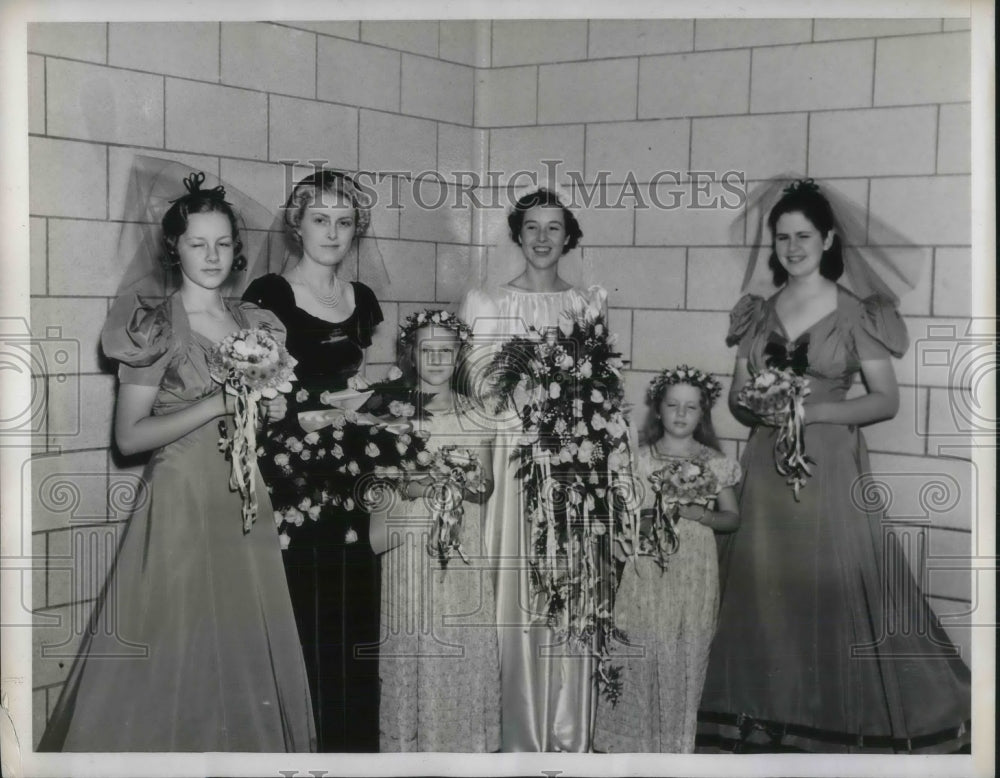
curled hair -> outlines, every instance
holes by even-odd
[[[295,184],[283,208],[283,221],[286,238],[290,244],[300,254],[303,245],[298,231],[307,208],[318,202],[334,205],[350,203],[355,215],[355,239],[365,233],[370,225],[371,215],[367,203],[355,182],[347,173],[329,169],[321,169],[302,179]]]
[[[688,385],[699,389],[700,420],[693,433],[693,438],[700,443],[721,453],[721,447],[714,428],[711,411],[718,394],[715,389],[718,385],[714,378],[704,381],[694,377],[690,380],[674,380],[678,369],[673,371],[666,371],[652,381],[646,396],[648,410],[645,422],[640,432],[639,438],[641,443],[650,446],[663,435],[663,427],[660,415],[660,407],[670,387],[676,385]],[[664,380],[666,373],[671,372],[675,375]]]
[[[788,273],[778,260],[774,245],[776,225],[781,216],[790,213],[800,213],[819,231],[824,240],[835,227],[835,218],[830,203],[811,179],[805,179],[796,182],[785,189],[782,197],[770,211],[767,222],[772,236],[772,249],[769,257],[768,264],[775,286],[782,286],[788,281]],[[844,263],[840,237],[835,233],[831,247],[825,250],[820,261],[819,272],[826,278],[834,282],[844,273]]]
[[[166,270],[174,270],[179,262],[177,243],[180,237],[184,235],[188,228],[190,216],[203,213],[223,213],[229,221],[234,242],[233,252],[234,256],[231,272],[243,271],[247,266],[247,260],[243,252],[244,245],[240,236],[238,221],[233,207],[224,198],[224,189],[220,186],[210,189],[200,189],[200,184],[204,179],[204,174],[194,174],[184,181],[189,193],[174,200],[162,219],[162,247],[161,262]]]
[[[569,208],[564,205],[555,192],[545,188],[540,188],[522,196],[518,199],[508,215],[508,222],[510,237],[517,245],[521,245],[520,233],[522,228],[526,212],[535,207],[557,207],[562,208],[567,238],[563,248],[563,255],[576,248],[583,236],[583,232],[576,217]]]

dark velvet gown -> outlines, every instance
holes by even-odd
[[[371,649],[379,640],[380,567],[368,541],[368,517],[365,513],[344,511],[333,520],[308,521],[289,529],[290,543],[282,555],[310,681],[320,751],[378,752],[378,652]],[[275,313],[287,329],[287,348],[296,361],[297,385],[289,398],[289,411],[282,423],[298,428],[297,412],[326,408],[320,402],[321,392],[343,390],[362,365],[364,351],[372,342],[373,331],[384,316],[371,288],[354,282],[355,310],[346,320],[335,324],[316,317],[298,307],[291,286],[279,275],[269,274],[252,281],[243,298]],[[261,466],[274,494],[293,487]],[[264,457],[274,456],[269,449]]]
[[[812,424],[805,427],[805,452],[816,462],[797,502],[774,463],[775,427],[757,426],[750,435],[742,462],[744,475],[739,496],[742,526],[727,539],[720,566],[722,589],[720,615],[701,703],[700,744],[737,750],[844,752],[949,752],[962,748],[969,739],[970,673],[914,585],[892,523],[859,499],[871,469],[864,439],[856,425]],[[893,305],[874,297],[863,300],[840,288],[837,307],[791,344],[774,307],[774,299],[746,296],[734,307],[728,343],[739,344],[738,355],[748,359],[751,370],[764,368],[773,343],[781,344],[785,354],[806,348],[810,393],[805,403],[842,401],[864,361],[902,356],[908,341],[905,325]]]

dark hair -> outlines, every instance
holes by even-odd
[[[539,188],[519,198],[508,215],[508,224],[511,238],[517,245],[521,246],[520,235],[526,212],[535,207],[559,207],[563,210],[567,239],[563,249],[563,255],[577,247],[584,234],[578,221],[570,209],[563,204],[556,193],[545,188]]]
[[[247,260],[243,252],[243,243],[240,237],[237,217],[232,207],[217,190],[195,190],[175,200],[162,219],[162,240],[163,252],[161,259],[166,270],[173,270],[179,262],[179,254],[177,250],[177,240],[187,232],[190,215],[205,213],[222,213],[228,218],[234,242],[234,258],[231,272],[243,271],[247,266]]]
[[[286,238],[291,246],[301,253],[302,243],[298,231],[307,208],[319,200],[323,201],[322,193],[333,194],[335,198],[331,205],[343,203],[349,201],[355,212],[355,238],[359,237],[367,231],[370,223],[370,211],[357,185],[349,175],[340,171],[329,169],[321,169],[305,177],[295,184],[283,208],[283,220]]]
[[[704,388],[693,384],[663,384],[652,396],[647,398],[648,413],[639,437],[641,443],[650,446],[659,439],[663,432],[659,408],[671,386],[684,385],[692,386],[699,389],[701,417],[698,424],[693,433],[693,438],[698,442],[721,453],[721,447],[712,422],[711,410],[714,403],[713,399]]]
[[[788,273],[778,260],[774,247],[776,225],[781,216],[790,213],[801,213],[820,232],[824,239],[835,227],[835,218],[829,201],[810,180],[798,182],[787,188],[784,195],[772,209],[768,217],[768,224],[772,237],[772,247],[768,262],[775,286],[783,286],[788,279]],[[819,271],[827,280],[836,281],[843,274],[844,266],[840,237],[835,233],[831,247],[825,250],[820,261]]]

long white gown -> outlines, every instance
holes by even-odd
[[[494,458],[495,491],[490,500],[486,520],[486,537],[491,556],[497,560],[495,588],[501,671],[501,751],[532,752],[552,751],[587,752],[591,750],[596,698],[593,657],[588,648],[573,640],[561,642],[546,624],[541,604],[532,593],[527,561],[529,536],[510,456],[514,452],[520,425],[511,413],[498,433]],[[494,293],[472,290],[463,299],[458,313],[473,329],[480,352],[471,363],[479,367],[487,363],[489,352],[512,337],[526,334],[529,327],[543,329],[558,326],[559,313],[594,302],[604,308],[607,292],[600,286],[558,292],[530,292],[504,285]]]

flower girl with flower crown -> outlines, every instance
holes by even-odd
[[[638,453],[636,492],[642,496],[642,520],[638,556],[626,562],[617,594],[615,609],[616,626],[627,640],[614,651],[611,660],[622,665],[623,691],[616,705],[599,699],[595,733],[595,749],[608,752],[693,752],[697,712],[708,661],[709,648],[715,628],[719,595],[717,553],[714,532],[733,532],[740,524],[734,487],[740,478],[740,466],[719,451],[711,420],[711,408],[722,391],[717,379],[687,365],[664,371],[651,382],[646,395],[651,412]]]
[[[371,538],[375,549],[389,549],[382,556],[382,635],[379,650],[380,700],[380,751],[492,752],[500,748],[500,676],[493,581],[483,533],[484,507],[493,490],[492,461],[495,430],[494,419],[453,388],[455,373],[472,330],[453,314],[442,310],[427,310],[410,316],[401,330],[400,351],[404,375],[419,391],[413,434],[426,437],[426,449],[417,456],[418,467],[403,480],[402,503],[390,507],[382,517],[373,511]]]

